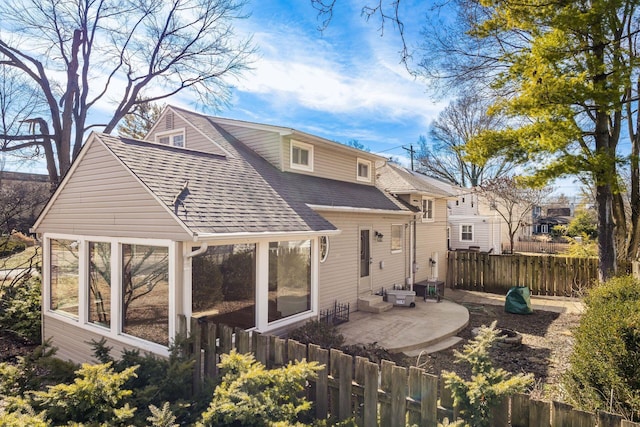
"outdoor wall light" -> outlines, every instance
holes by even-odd
[[[383,237],[383,234],[378,231],[375,231],[374,234],[375,238],[376,236],[377,241],[382,241]]]

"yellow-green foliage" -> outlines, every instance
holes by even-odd
[[[442,375],[447,387],[451,389],[454,399],[454,403],[460,410],[460,417],[470,425],[476,427],[487,427],[491,426],[492,409],[505,397],[525,390],[533,381],[533,374],[520,374],[513,376],[505,370],[494,367],[490,358],[489,350],[500,334],[495,321],[489,327],[483,326],[474,340],[465,345],[462,352],[455,351],[456,363],[464,362],[470,366],[472,375],[469,381],[465,380],[456,373],[444,371]]]
[[[590,290],[585,299],[586,310],[575,333],[576,340],[569,370],[562,379],[572,404],[589,411],[602,410],[622,414],[627,418],[637,418],[640,413],[640,282],[629,276],[614,278],[599,286]]]
[[[123,404],[123,400],[132,394],[131,390],[122,389],[123,384],[130,378],[135,376],[136,367],[132,367],[120,372],[115,372],[110,363],[95,365],[83,364],[81,368],[76,372],[77,376],[73,383],[53,385],[46,391],[36,391],[32,393],[33,405],[37,409],[45,411],[48,418],[55,424],[59,424],[71,422],[98,425],[105,423],[109,425],[122,425],[133,416],[135,409]]]
[[[315,362],[299,362],[280,368],[268,370],[251,355],[242,355],[233,350],[230,354],[222,356],[220,366],[223,381],[216,387],[209,409],[203,413],[199,426],[221,426],[225,425],[256,426],[286,425],[300,421],[311,410],[311,404],[301,394],[308,379],[313,378],[321,367]]]

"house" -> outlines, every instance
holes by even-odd
[[[546,215],[542,215],[543,207],[537,206],[532,213],[532,233],[537,236],[544,235],[552,235],[554,227],[559,226],[567,226],[571,221],[573,217],[573,207],[548,207],[546,210]]]
[[[484,252],[501,253],[501,247],[505,226],[504,220],[499,216],[495,210],[483,209],[487,204],[482,195],[474,189],[459,187],[435,178],[419,174],[422,180],[427,180],[432,186],[436,186],[451,195],[447,200],[447,246],[449,250],[475,250]]]
[[[446,263],[433,261],[433,254],[446,252],[446,200],[421,191],[387,192],[378,185],[376,163],[385,164],[382,157],[289,128],[207,116],[168,106],[143,142],[97,133],[91,134],[71,168],[33,226],[43,245],[43,336],[52,339],[60,357],[78,362],[91,360],[90,341],[105,338],[115,352],[131,347],[164,355],[177,330],[179,316],[201,317],[245,329],[280,334],[306,320],[318,318],[320,311],[338,302],[349,303],[354,310],[360,299],[380,289],[423,281],[432,277],[445,277]]]

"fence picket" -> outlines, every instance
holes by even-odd
[[[203,365],[194,365],[194,382],[202,383],[207,378],[212,378],[219,373],[213,368],[218,357],[215,341],[219,340],[221,348],[230,348],[234,332],[238,351],[244,351],[250,342],[255,359],[268,366],[283,366],[289,361],[305,359],[318,362],[322,367],[310,381],[306,396],[314,403],[317,419],[323,420],[331,416],[340,421],[354,417],[358,426],[372,427],[377,425],[390,426],[404,426],[407,420],[412,425],[435,427],[445,416],[452,421],[458,418],[457,408],[454,407],[451,392],[441,379],[416,367],[402,368],[387,360],[381,361],[381,367],[361,357],[353,357],[335,349],[329,351],[312,344],[304,345],[295,341],[252,332],[250,340],[247,332],[205,322],[189,319],[193,339],[190,351],[197,360],[201,354]],[[623,421],[621,416],[601,412],[597,414],[580,411],[564,403],[539,401],[522,394],[507,397],[493,412],[493,425],[497,427],[559,427],[563,426],[584,427],[640,427],[640,424]],[[183,316],[179,321],[180,326],[188,324]],[[194,384],[194,392],[199,387]],[[522,269],[526,264],[522,261]]]
[[[504,294],[513,286],[528,286],[534,295],[575,296],[583,289],[592,285],[597,276],[597,259],[590,259],[574,258],[563,256],[518,254],[506,255],[498,255],[475,252],[453,251],[448,254],[448,270],[451,274],[447,279],[448,286],[452,288],[489,292]]]

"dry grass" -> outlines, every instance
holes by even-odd
[[[31,246],[33,247],[28,247],[22,252],[0,259],[0,270],[7,270],[20,269],[32,267],[41,268],[42,262],[42,257],[41,248],[38,246]]]

